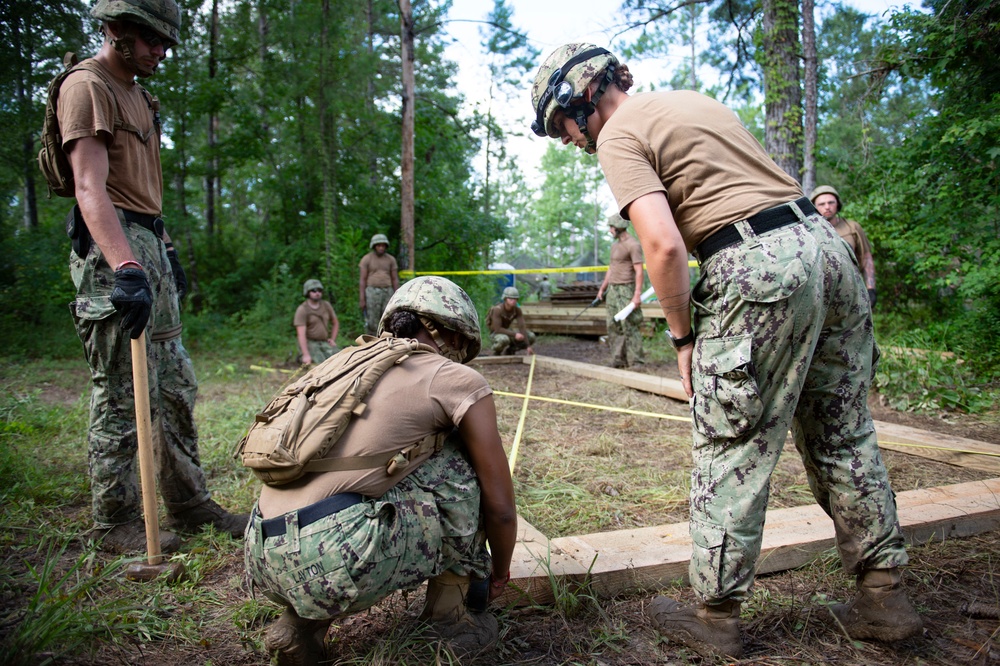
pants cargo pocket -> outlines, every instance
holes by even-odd
[[[691,560],[689,573],[692,586],[708,598],[717,597],[722,587],[724,563],[723,563],[726,532],[721,526],[692,518],[690,522],[690,532],[694,552]]]
[[[695,426],[700,433],[710,438],[736,438],[752,429],[757,423],[763,411],[763,404],[760,397],[752,357],[752,339],[750,335],[697,340],[698,352],[695,356],[695,369],[692,376],[694,394],[693,413]]]

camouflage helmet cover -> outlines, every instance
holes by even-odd
[[[819,186],[814,189],[810,195],[810,201],[815,204],[816,199],[821,195],[826,194],[831,194],[836,198],[837,204],[837,209],[838,213],[842,209],[843,205],[842,201],[836,189],[831,186]]]
[[[371,250],[378,244],[384,244],[388,246],[389,242],[387,236],[384,234],[379,233],[372,236],[369,246]]]
[[[128,20],[146,26],[177,44],[180,40],[181,16],[179,7],[175,0],[98,0],[97,4],[91,9],[91,15],[102,21]]]
[[[559,108],[554,95],[548,97],[543,110],[538,108],[556,72],[562,70],[573,58],[590,50],[598,50],[595,55],[572,65],[568,71],[562,72],[562,80],[567,82],[572,86],[574,98],[580,96],[588,85],[610,66],[616,66],[620,63],[614,55],[590,43],[567,43],[554,51],[548,56],[537,72],[531,92],[532,105],[538,119],[543,120],[545,133],[551,138],[559,138],[559,132],[552,122],[555,111]]]
[[[421,276],[404,283],[391,297],[382,316],[378,329],[380,335],[385,329],[385,323],[395,312],[406,311],[427,317],[444,328],[458,332],[468,340],[463,363],[467,363],[478,355],[481,348],[480,328],[478,315],[475,305],[466,292],[457,285],[444,277],[436,276]]]
[[[608,226],[613,227],[616,229],[621,230],[627,229],[628,225],[628,221],[623,218],[619,213],[614,213],[608,217],[607,222]]]
[[[516,300],[519,299],[519,292],[516,288],[512,286],[508,286],[503,290],[502,295],[502,299],[511,298]]]
[[[323,290],[324,288],[321,282],[317,279],[308,279],[303,285],[303,296],[308,296],[309,292],[314,289]]]

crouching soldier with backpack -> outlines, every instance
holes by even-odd
[[[461,655],[475,654],[491,646],[498,637],[497,621],[485,608],[506,586],[517,531],[512,483],[498,430],[492,392],[482,375],[465,365],[480,352],[480,327],[474,304],[461,288],[444,278],[426,275],[404,284],[390,299],[379,325],[380,338],[363,337],[288,387],[259,415],[239,448],[244,461],[265,483],[246,534],[245,561],[253,586],[286,610],[266,632],[265,644],[279,664],[314,664],[324,658],[325,636],[333,619],[367,609],[397,590],[411,590],[428,580],[426,600],[420,619],[428,623],[427,633]]]

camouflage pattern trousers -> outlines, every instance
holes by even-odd
[[[392,288],[386,287],[374,287],[368,286],[365,290],[366,307],[365,312],[365,320],[366,334],[371,335],[376,335],[381,318],[393,292]]]
[[[77,295],[70,308],[92,375],[88,447],[94,526],[105,528],[133,520],[142,516],[141,494],[137,474],[137,441],[130,337],[110,300],[114,274],[95,243],[84,260],[71,251],[69,265]],[[135,255],[150,280],[153,296],[153,310],[146,330],[149,395],[157,484],[168,512],[174,514],[205,502],[209,497],[199,458],[194,413],[197,384],[191,360],[181,341],[179,307],[175,283],[162,241],[145,228],[125,222],[122,213],[118,211],[125,235]]]
[[[325,340],[307,340],[307,348],[314,365],[318,364],[336,354],[339,349],[335,346],[331,345]]]
[[[518,341],[512,336],[501,333],[497,333],[491,334],[491,349],[496,355],[511,354],[519,350],[523,350],[530,346],[534,345],[537,336],[531,331],[527,331],[525,339]]]
[[[613,367],[627,367],[644,362],[641,328],[643,317],[642,308],[637,308],[619,323],[614,320],[614,316],[631,302],[635,294],[635,283],[610,284],[605,295],[606,320],[608,335],[608,343],[611,354],[611,363]]]
[[[706,603],[746,599],[760,550],[771,475],[791,427],[815,499],[833,520],[838,550],[845,570],[856,575],[867,569],[895,567],[908,563],[894,499],[866,400],[878,355],[865,287],[850,250],[820,215],[807,216],[793,206],[802,221],[756,237],[745,220],[735,223],[745,241],[710,256],[693,291],[697,337],[692,364],[693,458],[690,529],[694,549],[689,571],[692,586]]]
[[[470,464],[449,439],[442,450],[430,458],[381,497],[364,501],[300,528],[296,511],[285,514],[287,533],[264,539],[260,529],[262,520],[256,506],[246,532],[245,561],[250,582],[274,602],[291,607],[302,618],[322,620],[367,609],[397,590],[409,590],[448,570],[458,574],[484,578],[491,573],[491,558],[485,546],[485,532],[481,530],[479,482]]]

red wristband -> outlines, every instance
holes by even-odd
[[[505,587],[509,581],[511,576],[510,572],[508,571],[505,578],[501,581],[495,580],[492,574],[490,584],[492,588],[497,589],[501,589]]]
[[[143,270],[143,267],[137,261],[131,260],[126,260],[117,265],[115,272],[122,269],[124,267],[129,265],[133,265],[140,270]]]

